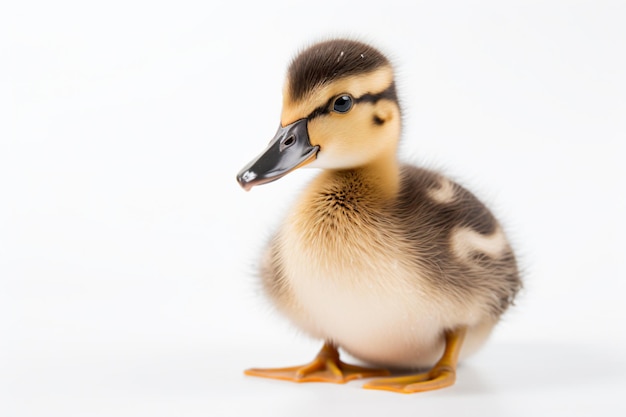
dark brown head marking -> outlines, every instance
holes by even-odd
[[[338,39],[315,44],[306,49],[294,59],[288,69],[289,93],[293,100],[301,99],[314,89],[342,78],[353,75],[367,73],[389,64],[387,58],[375,48],[361,42],[343,39]]]

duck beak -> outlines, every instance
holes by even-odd
[[[248,191],[254,186],[263,184],[277,180],[292,171],[310,162],[316,158],[320,146],[312,146],[309,140],[307,128],[307,119],[303,118],[284,127],[280,127],[266,149],[255,159],[245,166],[237,175],[237,180],[242,188]]]

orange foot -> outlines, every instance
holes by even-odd
[[[347,364],[341,361],[336,347],[326,342],[313,361],[306,365],[283,368],[261,369],[249,369],[245,371],[246,375],[299,382],[321,382],[344,383],[356,379],[390,375],[389,371],[382,369],[373,369]]]
[[[375,380],[364,385],[364,388],[392,391],[402,393],[413,393],[434,390],[448,387],[454,384],[456,379],[456,368],[459,354],[466,332],[466,328],[463,327],[445,332],[445,341],[446,345],[443,355],[434,367],[428,372],[413,375]]]
[[[374,389],[392,391],[402,393],[411,393],[427,391],[439,389],[451,386],[455,383],[456,377],[456,373],[454,369],[448,366],[435,366],[431,371],[419,374],[390,378],[380,379],[368,382],[363,387],[367,389]]]

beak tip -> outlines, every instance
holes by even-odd
[[[248,182],[239,177],[238,176],[237,181],[238,183],[241,188],[246,191],[250,191],[251,187],[252,189],[252,184],[251,184]]]
[[[244,170],[244,171],[237,175],[237,181],[242,188],[246,191],[250,191],[254,184],[253,180],[257,177],[256,173],[250,170]]]

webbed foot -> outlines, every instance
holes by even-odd
[[[339,354],[336,347],[329,343],[325,343],[315,359],[310,363],[305,365],[299,366],[280,368],[258,369],[249,369],[245,371],[246,375],[299,382],[329,382],[342,384],[355,379],[385,376],[390,375],[389,371],[382,369],[375,369],[358,366],[345,363],[339,359]]]
[[[405,376],[381,379],[371,381],[365,384],[363,388],[392,391],[402,393],[411,393],[429,391],[448,387],[454,384],[456,379],[456,368],[459,354],[467,329],[463,327],[458,329],[446,332],[445,337],[446,344],[444,354],[434,367],[428,372]]]
[[[435,366],[431,371],[413,375],[398,377],[379,379],[368,382],[363,387],[367,389],[374,389],[392,391],[402,393],[413,393],[434,390],[448,387],[454,384],[456,379],[456,373],[454,369],[444,366],[439,367]]]

